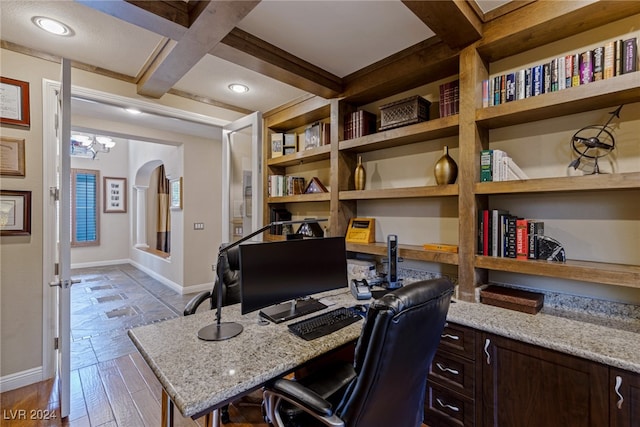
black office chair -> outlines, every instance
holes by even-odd
[[[208,300],[210,301],[209,308],[213,310],[217,308],[217,295],[220,290],[222,293],[222,306],[235,304],[240,302],[239,265],[239,249],[237,246],[222,254],[223,286],[218,286],[218,277],[217,273],[212,291],[204,291],[197,294],[186,304],[184,311],[184,316],[192,315],[197,311],[201,304]],[[227,404],[220,409],[220,419],[222,423],[228,423],[230,420]],[[224,248],[228,244],[221,244],[220,249]]]
[[[279,427],[324,425],[354,427],[419,427],[423,419],[427,374],[441,337],[454,287],[448,279],[435,279],[411,284],[389,293],[371,303],[355,352],[354,362],[334,367],[331,372],[322,371],[296,381],[279,379],[264,388],[265,420]]]
[[[217,293],[220,288],[222,292],[222,305],[224,306],[239,303],[240,299],[239,270],[239,249],[237,246],[222,254],[223,282],[223,286],[219,288],[217,273],[212,291],[203,291],[194,296],[186,305],[184,311],[184,317],[195,313],[201,304],[208,300],[210,301],[210,309],[217,309]],[[227,244],[222,244],[220,248],[224,248]]]

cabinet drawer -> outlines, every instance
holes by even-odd
[[[449,391],[429,381],[427,385],[425,401],[425,423],[431,427],[458,427],[467,427],[475,425],[475,405],[473,400]]]
[[[442,335],[439,348],[448,352],[460,355],[471,360],[475,360],[475,337],[476,333],[473,329],[448,322],[445,325]]]
[[[430,379],[450,389],[473,399],[475,395],[475,362],[456,355],[439,350],[435,355],[429,373],[429,379]]]

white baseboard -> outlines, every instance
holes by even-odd
[[[24,371],[0,377],[0,393],[16,389],[39,382],[44,380],[42,366]]]
[[[210,283],[206,283],[197,285],[193,285],[183,288],[182,292],[183,296],[185,294],[189,294],[204,291],[210,291],[213,289],[214,283],[212,282]]]
[[[108,260],[91,262],[83,263],[79,263],[71,264],[70,269],[88,268],[106,266],[116,265],[123,264],[129,264],[132,262],[128,259],[121,259],[119,260]]]
[[[185,288],[179,284],[172,281],[163,276],[160,275],[151,269],[143,265],[132,260],[128,260],[129,263],[170,288],[181,295],[194,292],[198,292],[202,290],[209,290],[213,288],[213,284],[205,284],[190,286]]]

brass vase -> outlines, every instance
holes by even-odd
[[[362,160],[360,155],[358,158],[358,163],[356,167],[354,172],[355,190],[364,190],[366,177],[366,172],[362,164]]]
[[[457,165],[455,161],[449,156],[448,151],[448,146],[444,146],[444,155],[436,162],[434,170],[436,181],[438,185],[451,184],[455,183],[457,177],[458,171]]]

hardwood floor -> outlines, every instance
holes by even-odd
[[[71,386],[72,392],[69,417],[61,421],[55,380],[50,380],[0,394],[2,410],[0,426],[13,427],[43,427],[66,426],[89,427],[144,427],[160,425],[161,405],[160,407],[161,386],[151,370],[138,352],[127,355],[72,371]],[[228,427],[267,427],[262,418],[259,406],[243,406],[239,409],[232,405],[230,411],[231,422],[224,425]],[[184,418],[176,411],[174,422],[176,427],[204,427],[204,417],[196,421],[189,418]]]

